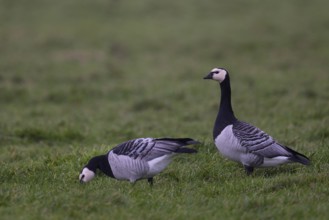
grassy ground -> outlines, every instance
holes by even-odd
[[[329,18],[327,1],[219,1],[102,1],[0,0],[0,219],[225,219],[328,219],[329,145],[329,73]],[[258,169],[252,177],[247,177],[240,166],[219,156],[211,140],[213,122],[217,112],[219,97],[218,84],[201,79],[217,65],[230,70],[233,93],[233,107],[238,117],[259,127],[283,143],[311,157],[313,164],[308,167],[293,164],[271,169]],[[82,167],[92,156],[105,153],[115,145],[131,138],[148,137],[192,137],[201,141],[198,155],[177,157],[167,169],[155,178],[155,185],[151,190],[146,181],[139,181],[133,186],[128,182],[120,182],[101,175],[89,184],[78,184],[78,175]]]

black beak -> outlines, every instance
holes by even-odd
[[[81,185],[82,184],[85,182],[83,180],[85,176],[83,175],[82,174],[80,181],[79,179]]]
[[[204,79],[212,79],[213,77],[213,72],[210,72],[208,75],[203,78]]]

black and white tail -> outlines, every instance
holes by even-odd
[[[304,165],[309,165],[310,163],[310,159],[304,155],[293,150],[285,146],[286,149],[291,153],[292,153],[293,156],[290,159],[291,161],[300,163]]]

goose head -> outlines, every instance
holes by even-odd
[[[227,70],[226,70],[222,68],[215,68],[213,69],[212,69],[208,75],[203,78],[206,79],[211,79],[217,81],[221,82],[220,83],[224,81],[225,79],[226,77],[227,79],[228,74]]]
[[[91,170],[86,167],[85,166],[79,176],[79,179],[80,183],[85,183],[91,181],[95,176],[95,172]]]

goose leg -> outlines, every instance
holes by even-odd
[[[148,183],[151,185],[149,186],[153,186],[153,177],[149,178],[148,179]]]
[[[252,174],[254,169],[254,168],[250,166],[244,165],[244,166],[246,173],[248,176]]]

